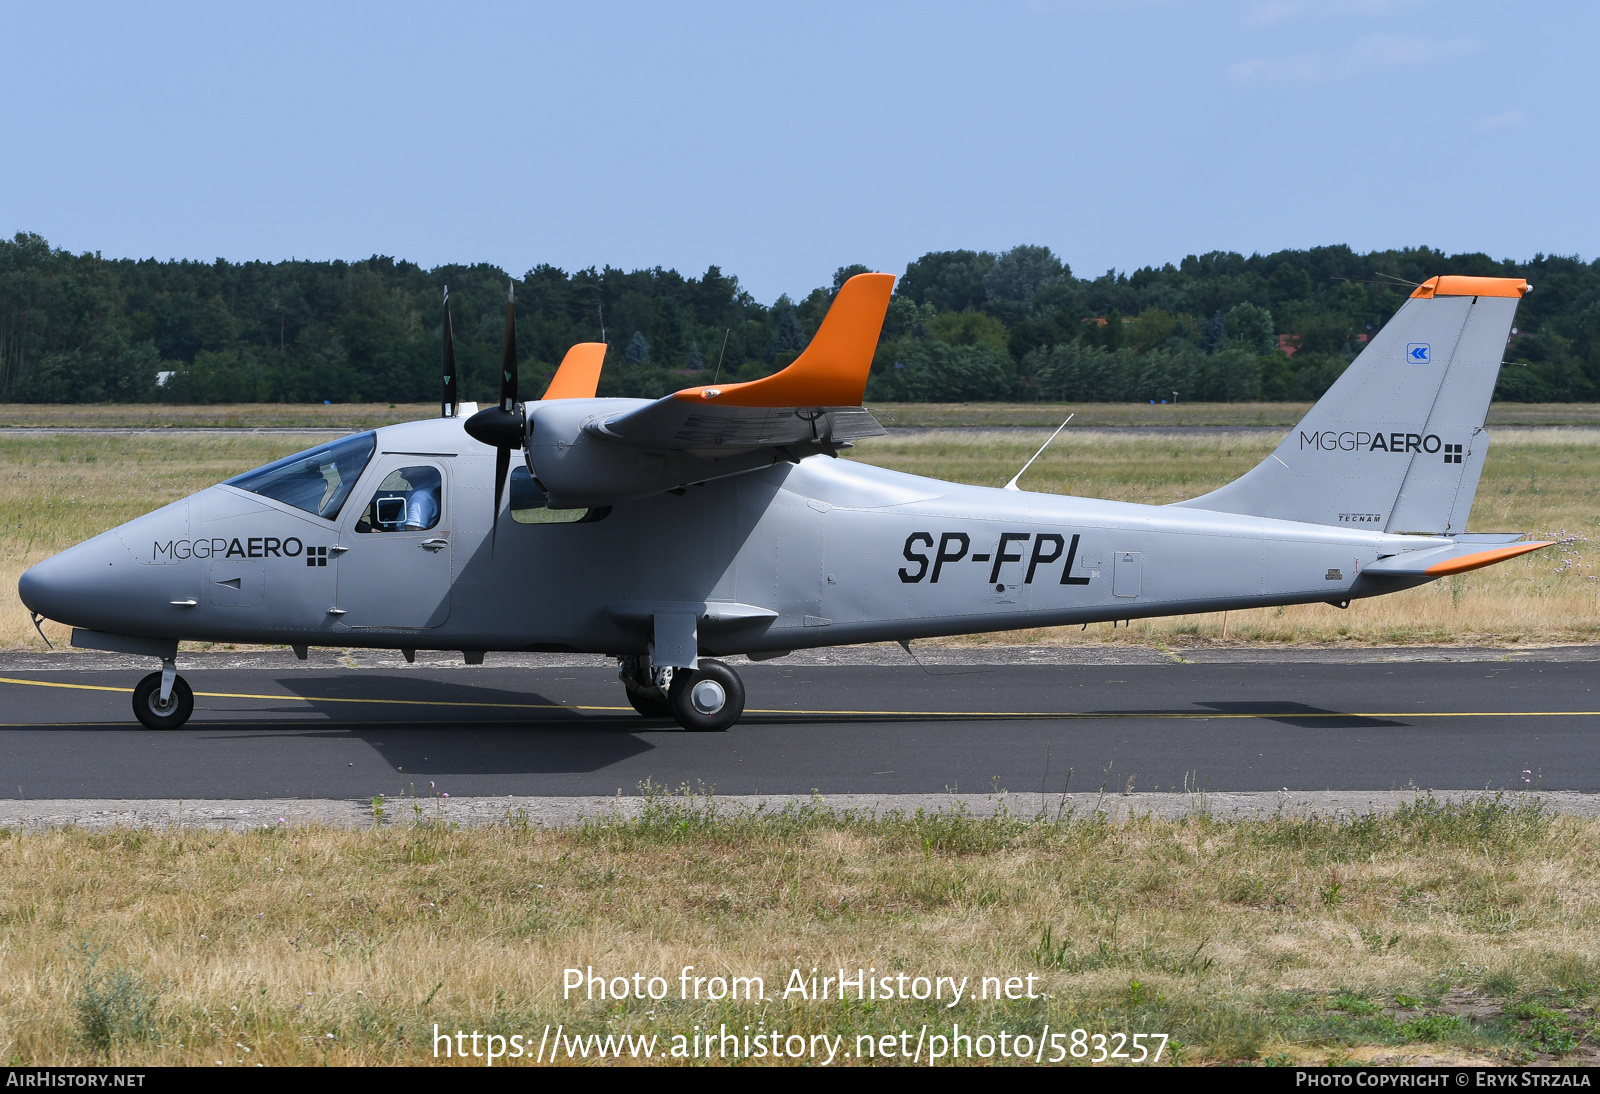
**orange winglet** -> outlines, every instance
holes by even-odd
[[[1440,296],[1464,296],[1523,297],[1531,287],[1525,279],[1456,275],[1443,275],[1432,278],[1416,288],[1410,297],[1424,299]]]
[[[1427,568],[1424,573],[1432,577],[1446,576],[1472,570],[1496,563],[1552,545],[1555,541],[1521,543],[1508,547],[1498,548],[1457,557],[1441,562]]]
[[[578,398],[593,398],[596,394],[599,378],[607,347],[605,343],[593,342],[576,344],[569,349],[543,397],[542,401]]]
[[[759,380],[716,386],[691,387],[675,393],[675,399],[744,407],[861,406],[868,374],[892,291],[894,275],[868,272],[850,278],[840,289],[817,332],[803,353],[784,370]]]

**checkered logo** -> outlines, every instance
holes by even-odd
[[[306,551],[306,566],[311,567],[326,567],[328,560],[328,546],[307,546]]]
[[[1443,449],[1444,454],[1443,456],[1445,464],[1461,464],[1463,461],[1463,444],[1444,444]]]

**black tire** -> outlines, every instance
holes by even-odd
[[[626,692],[629,703],[642,716],[648,718],[672,718],[672,709],[667,700],[659,696],[659,692],[649,692],[627,687]]]
[[[668,697],[672,716],[684,730],[716,732],[728,730],[742,715],[745,703],[745,692],[739,676],[723,662],[701,657],[698,670],[675,670]]]
[[[187,722],[193,713],[194,701],[193,691],[181,676],[174,677],[172,693],[167,706],[163,708],[159,701],[162,673],[158,671],[148,675],[139,682],[133,693],[133,709],[138,720],[148,728],[162,730],[179,728]]]

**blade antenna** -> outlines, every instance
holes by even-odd
[[[725,335],[714,374],[713,381],[714,385],[720,375],[720,370],[723,360],[729,335],[731,328],[726,328]]]
[[[1022,474],[1038,459],[1070,421],[1075,414],[1069,413],[1068,417],[1063,422],[1032,457],[1002,489],[1012,491],[1019,491],[1018,482]]]
[[[457,370],[453,345],[452,327],[448,299],[448,285],[444,289],[443,301],[444,315],[442,373],[441,416],[447,418],[457,417],[459,409],[459,401],[457,391]]]

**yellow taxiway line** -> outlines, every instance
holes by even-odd
[[[1239,712],[1196,711],[1192,712],[1142,712],[927,710],[805,710],[748,708],[745,714],[807,716],[987,718],[1002,719],[1133,720],[1350,719],[1600,717],[1600,711],[1444,711],[1381,712],[1283,711]],[[195,692],[196,697],[276,701],[292,700],[313,703],[335,703],[449,708],[629,712],[633,707],[550,703],[527,703],[304,696],[289,694],[215,693]],[[112,692],[131,694],[132,688],[19,679],[0,677],[0,684]]]

